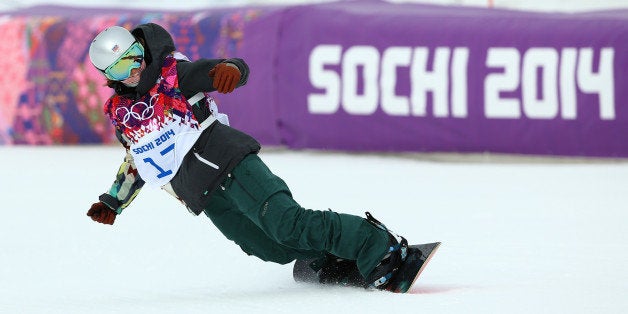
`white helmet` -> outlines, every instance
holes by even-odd
[[[92,63],[95,67],[101,70],[105,69],[120,57],[136,40],[134,36],[125,28],[118,26],[113,26],[104,30],[95,37],[90,46],[89,51],[89,56]]]

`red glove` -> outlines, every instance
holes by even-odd
[[[100,223],[112,225],[116,217],[117,213],[102,202],[97,202],[99,203],[94,203],[88,211],[86,216],[90,216],[92,220]]]
[[[209,71],[209,76],[213,78],[213,87],[220,93],[231,93],[235,88],[241,77],[241,74],[239,70],[235,65],[224,63],[218,63],[214,68]]]

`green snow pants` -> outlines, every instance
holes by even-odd
[[[251,154],[242,160],[218,189],[211,196],[209,206],[203,211],[225,236],[240,246],[244,252],[266,261],[286,264],[298,259],[321,257],[327,252],[339,257],[356,261],[361,274],[365,277],[371,272],[387,252],[388,244],[388,233],[374,226],[362,217],[330,211],[323,211],[304,209],[292,198],[290,190],[282,179],[273,174],[256,154]]]

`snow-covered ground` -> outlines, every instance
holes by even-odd
[[[620,313],[628,310],[628,230],[628,162],[608,161],[589,162],[471,159],[441,161],[419,156],[349,154],[268,150],[260,155],[290,185],[297,200],[306,207],[323,210],[328,208],[361,215],[365,209],[412,242],[443,241],[443,245],[410,293],[403,295],[352,288],[324,287],[293,283],[290,265],[275,265],[247,256],[215,229],[207,217],[193,217],[175,200],[160,190],[145,188],[131,206],[110,226],[94,223],[84,213],[112,181],[123,155],[121,148],[105,146],[70,147],[0,147],[0,313],[304,313]]]

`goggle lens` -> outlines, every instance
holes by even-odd
[[[108,79],[118,81],[122,81],[130,77],[132,69],[138,68],[141,66],[144,56],[144,47],[138,42],[133,43],[117,60],[104,70],[104,74]]]

